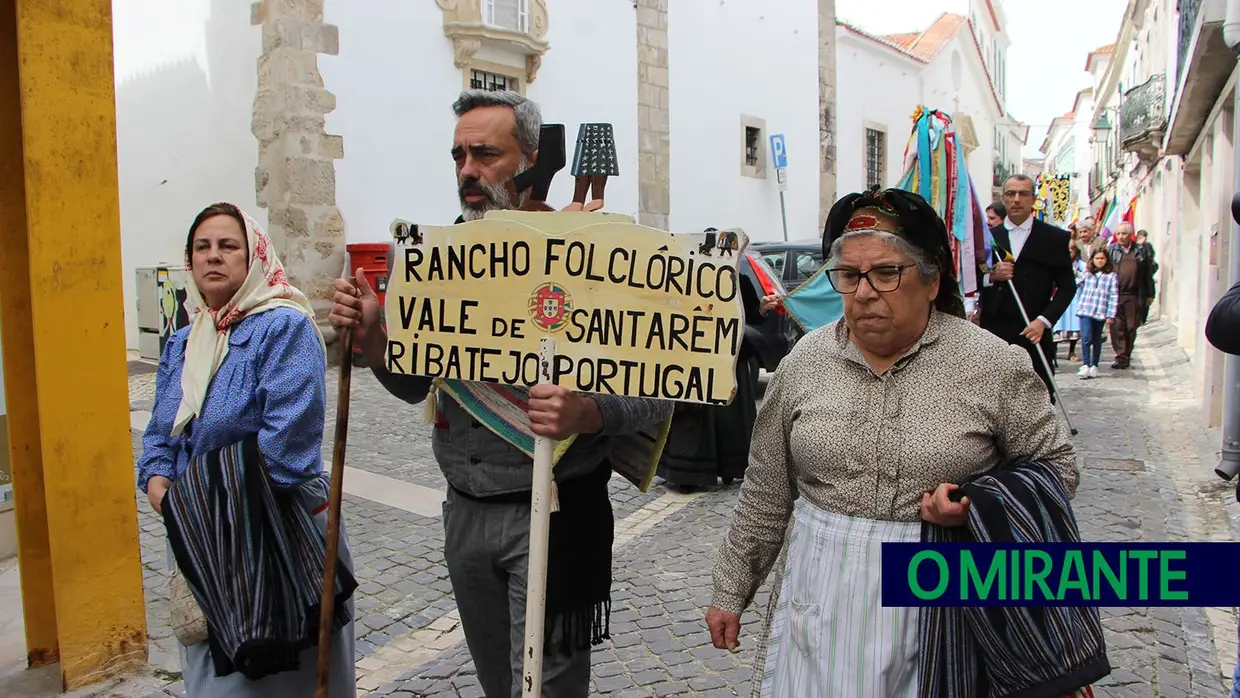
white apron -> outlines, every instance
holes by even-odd
[[[918,608],[885,608],[881,606],[881,542],[918,542],[921,537],[921,522],[890,522],[844,516],[821,510],[801,497],[795,503],[795,517],[778,604],[774,612],[761,691],[762,698],[916,698],[918,691]]]

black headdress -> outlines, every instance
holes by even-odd
[[[964,318],[965,312],[956,277],[951,242],[944,222],[934,209],[920,196],[914,193],[898,189],[879,190],[875,187],[865,192],[848,194],[837,201],[828,216],[823,235],[823,258],[828,258],[833,243],[847,232],[855,230],[877,230],[894,234],[927,253],[938,267],[940,275],[939,291],[934,301],[935,307],[942,312]]]

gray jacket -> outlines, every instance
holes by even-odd
[[[453,399],[439,390],[437,397],[440,419],[433,436],[433,451],[446,480],[455,489],[473,497],[486,497],[531,490],[532,484],[532,459],[522,451],[501,438],[478,422]],[[580,435],[554,468],[555,480],[562,483],[592,472],[611,455],[614,435],[634,433],[643,427],[656,424],[671,416],[673,403],[668,401],[597,394],[591,396],[598,405],[604,426],[598,435]],[[392,374],[382,366],[376,366],[371,369],[384,387],[394,396],[412,405],[425,401],[432,382],[430,378]]]

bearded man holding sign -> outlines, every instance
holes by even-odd
[[[522,681],[526,590],[531,542],[532,443],[538,437],[571,442],[554,465],[558,512],[551,518],[547,586],[546,642],[541,667],[541,694],[550,698],[584,698],[589,691],[591,646],[606,637],[610,597],[613,516],[607,488],[613,456],[625,437],[656,428],[671,417],[671,401],[582,393],[552,384],[508,388],[488,382],[446,381],[395,371],[378,298],[359,270],[356,286],[338,280],[330,320],[336,327],[352,327],[376,378],[395,396],[413,405],[426,401],[434,420],[433,450],[449,487],[444,507],[445,557],[461,620],[482,688],[489,698],[506,698],[531,694]],[[458,118],[452,149],[463,215],[456,223],[481,220],[488,211],[523,208],[529,191],[513,184],[514,178],[537,165],[542,118],[538,106],[515,93],[466,90],[452,107]],[[526,414],[498,428],[477,410],[479,401],[518,406]],[[397,278],[409,256],[389,254],[398,269],[389,278]],[[547,289],[546,307],[555,306],[557,290]],[[388,321],[395,332],[398,319],[389,312]],[[478,321],[479,331],[489,331],[490,322]],[[396,289],[389,288],[389,308]]]

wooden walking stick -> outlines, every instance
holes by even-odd
[[[328,689],[332,627],[335,615],[336,568],[338,563],[340,520],[342,503],[344,467],[348,428],[349,404],[353,347],[353,328],[346,327],[341,329],[339,346],[340,356],[337,406],[326,536],[326,550],[324,563],[318,635],[317,682],[315,698],[328,698]],[[357,280],[353,277],[348,277],[349,284],[355,285]]]

